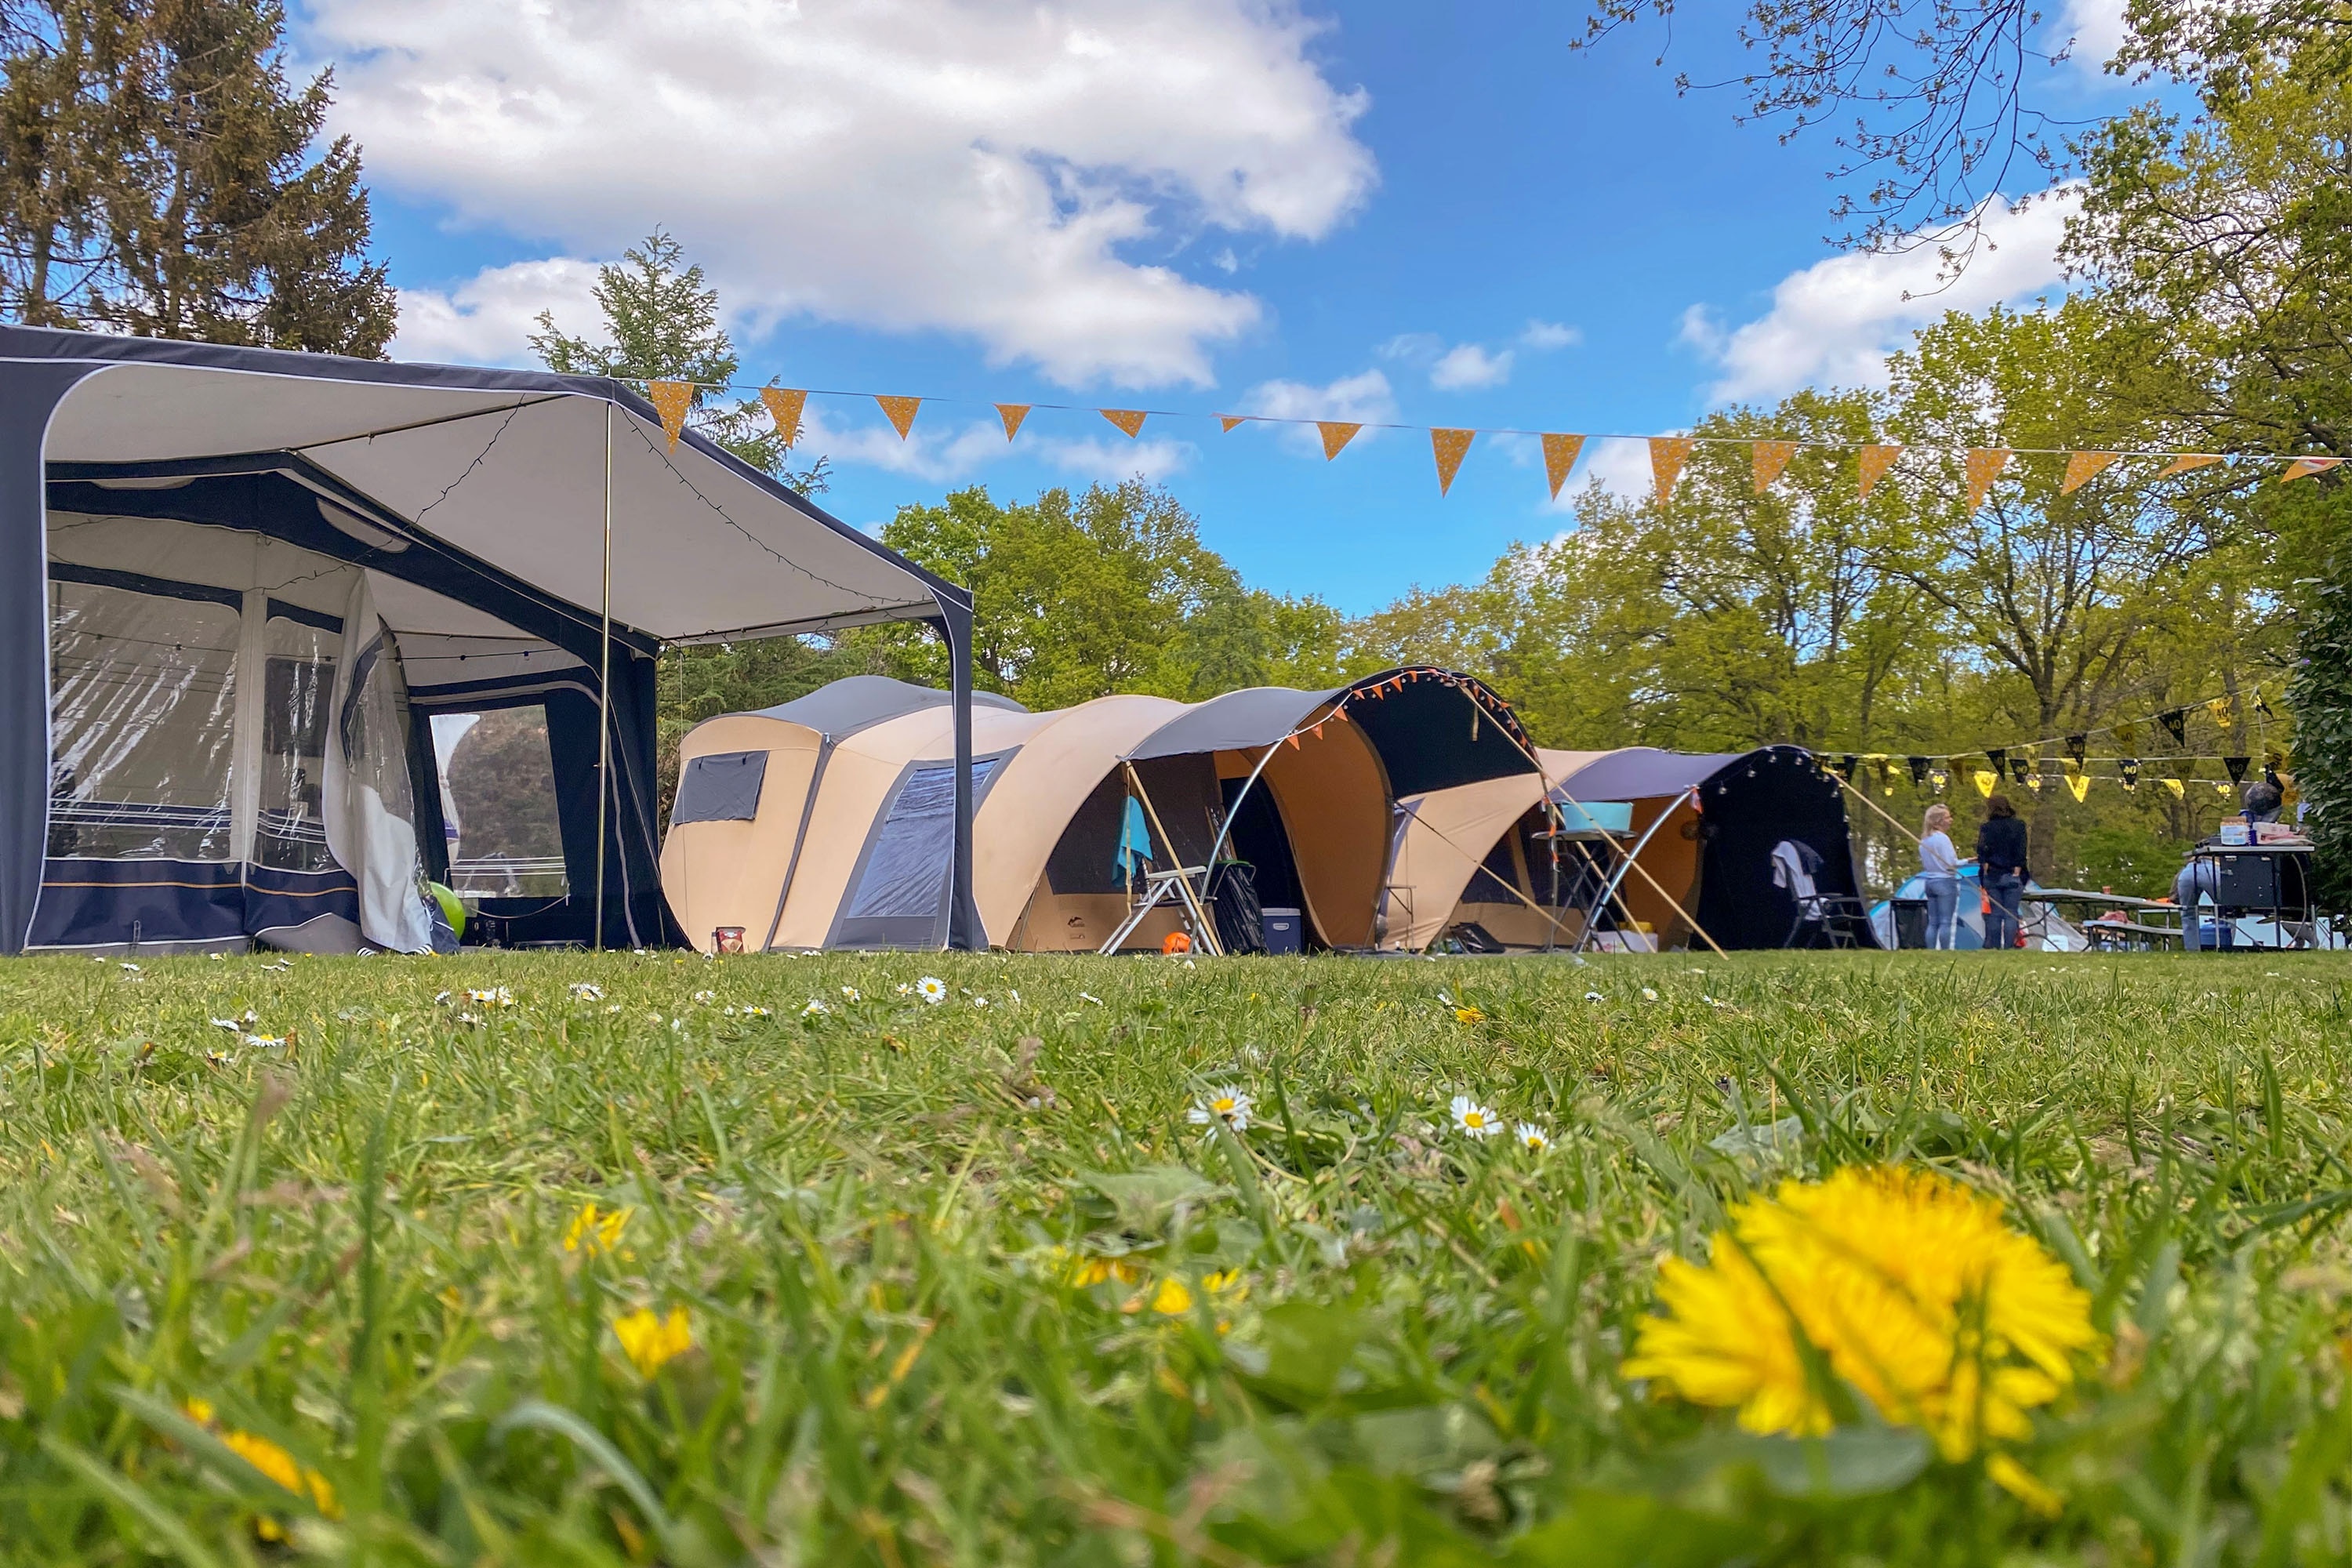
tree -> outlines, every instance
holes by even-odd
[[[283,9],[272,0],[0,0],[0,44],[6,47],[5,88],[0,88],[0,307],[28,324],[100,327],[137,334],[378,356],[394,331],[397,302],[382,265],[365,261],[371,220],[358,147],[343,137],[310,157],[332,96],[329,71],[293,90],[283,69]]]
[[[1317,600],[1283,598],[1244,587],[1231,565],[1200,542],[1197,521],[1166,490],[1139,479],[1080,493],[1050,489],[1031,503],[998,503],[980,486],[951,493],[940,506],[906,506],[884,530],[883,541],[919,563],[971,589],[975,599],[974,669],[977,682],[1036,708],[1063,707],[1115,692],[1144,692],[1195,700],[1243,684],[1328,682],[1339,667],[1340,616]],[[944,650],[916,628],[883,627],[858,634],[896,674],[936,686],[947,681]]]
[[[652,380],[691,384],[689,423],[747,463],[806,495],[829,489],[829,464],[823,456],[798,471],[786,466],[790,448],[757,399],[729,399],[722,395],[740,372],[740,359],[719,320],[719,297],[698,264],[687,264],[681,243],[658,227],[617,263],[601,266],[593,293],[603,319],[604,342],[563,332],[550,311],[541,311],[530,344],[550,368],[560,373],[602,376],[629,384],[642,393]]]

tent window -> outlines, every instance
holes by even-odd
[[[914,767],[904,776],[884,820],[867,844],[864,860],[845,904],[840,940],[846,944],[929,946],[940,940],[952,858],[956,769],[950,764]],[[972,769],[975,805],[1001,758],[974,759]]]
[[[266,623],[260,796],[255,835],[254,861],[273,868],[310,872],[325,871],[336,865],[327,841],[321,795],[340,631],[330,632],[308,617],[298,621],[273,614]]]
[[[1479,870],[1474,873],[1463,901],[1479,903],[1517,903],[1517,869],[1513,854],[1513,833],[1506,833],[1492,847]]]
[[[90,583],[51,581],[52,780],[49,856],[121,859],[155,858],[225,861],[233,858],[232,783],[240,608],[214,596],[186,597]]]
[[[561,898],[569,892],[546,709],[535,704],[472,713],[435,713],[430,721],[439,772],[451,886],[464,898]]]
[[[672,826],[698,822],[754,820],[758,813],[768,755],[764,751],[706,755],[688,760],[682,773],[673,809]]]

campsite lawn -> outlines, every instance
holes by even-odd
[[[388,1563],[2294,1563],[2352,1555],[2346,967],[2335,957],[1799,955],[1422,962],[1103,960],[919,955],[681,959],[670,954],[16,962],[0,968],[0,1557],[9,1562],[222,1564],[298,1557]],[[1874,1161],[1931,1165],[1998,1197],[2087,1290],[2099,1341],[1998,1456],[2032,1482],[1995,1485],[1986,1450],[1955,1460],[1846,1394],[1829,1439],[1767,1438],[1621,1373],[1669,1254],[1703,1259],[1727,1205],[1777,1182]],[[1464,1133],[1447,1109],[1455,1093],[1549,1135],[1548,1150]],[[1188,1114],[1226,1087],[1248,1098],[1238,1136]]]

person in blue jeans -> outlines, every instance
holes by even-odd
[[[2028,860],[2028,829],[2005,795],[1995,792],[1987,801],[1988,817],[1979,829],[1976,850],[1980,883],[1990,903],[1984,921],[1984,948],[1988,951],[2010,950],[2017,946],[2021,930],[2020,902]]]
[[[1952,816],[1946,805],[1938,802],[1928,806],[1924,818],[1918,851],[1927,910],[1927,945],[1932,950],[1951,950],[1956,946],[1956,927],[1959,893],[1957,852],[1948,835]]]

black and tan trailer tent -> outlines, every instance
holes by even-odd
[[[1027,951],[1096,951],[1119,929],[1131,906],[1136,864],[1118,853],[1134,800],[1153,868],[1196,868],[1232,855],[1254,866],[1262,903],[1299,907],[1315,943],[1369,948],[1381,941],[1384,869],[1394,800],[1515,773],[1537,777],[1529,746],[1507,706],[1470,678],[1415,667],[1322,691],[1256,687],[1193,705],[1125,694],[1042,715],[1007,707],[975,709],[975,899],[982,928],[994,944]],[[940,918],[936,864],[925,860],[926,808],[945,737],[929,692],[877,680],[852,702],[838,684],[776,710],[706,721],[684,740],[679,799],[663,854],[664,885],[679,922],[698,946],[711,947],[720,928],[741,929],[746,947],[917,946]],[[1125,946],[1156,946],[1181,919],[1171,904],[1129,932]],[[721,795],[718,782],[757,772],[761,783]]]
[[[1851,900],[1858,889],[1841,788],[1801,747],[1777,745],[1745,752],[1690,754],[1638,747],[1597,753],[1544,752],[1554,810],[1562,814],[1624,808],[1624,818],[1607,822],[1616,847],[1593,846],[1593,863],[1607,874],[1573,883],[1568,908],[1549,912],[1580,936],[1587,911],[1604,907],[1616,924],[1644,926],[1662,949],[1711,940],[1721,948],[1774,948],[1819,934],[1799,925],[1797,897],[1774,865],[1774,851],[1783,844],[1803,845],[1820,863],[1810,874],[1817,896]],[[1460,886],[1456,902],[1414,923],[1411,934],[1424,942],[1463,921],[1496,921],[1496,933],[1514,945],[1542,946],[1547,921],[1515,896],[1493,896],[1510,886],[1544,902],[1547,880],[1532,874],[1539,813],[1498,784],[1412,802],[1422,816],[1451,827],[1449,838],[1417,831],[1408,840],[1428,909],[1438,909],[1449,886]],[[1840,931],[1866,944],[1870,940],[1855,921],[1844,921]],[[1479,855],[1479,870],[1466,869],[1470,852]]]
[[[153,945],[422,948],[430,938],[420,881],[446,870],[433,735],[436,718],[533,710],[556,892],[488,906],[486,925],[517,941],[661,942],[668,929],[656,876],[654,655],[666,644],[810,632],[899,619],[930,620],[950,638],[959,691],[968,691],[969,599],[690,432],[673,445],[651,405],[614,382],[509,370],[427,366],[0,327],[0,950]],[[969,888],[968,723],[946,720],[952,886]],[[948,940],[976,941],[968,896],[956,903]]]

